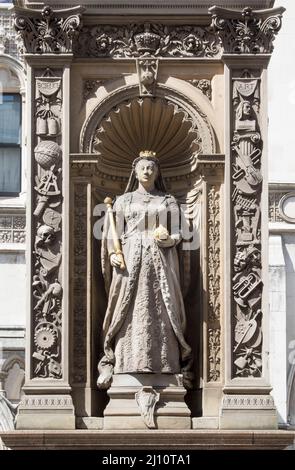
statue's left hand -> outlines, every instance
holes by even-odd
[[[159,247],[164,248],[168,248],[172,247],[176,244],[176,240],[173,238],[170,237],[170,236],[166,239],[156,239],[156,241]]]

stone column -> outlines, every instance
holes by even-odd
[[[246,7],[242,12],[238,12],[212,6],[210,11],[213,16],[212,25],[224,48],[223,60],[225,69],[225,113],[227,118],[225,136],[226,163],[225,170],[225,218],[225,383],[220,414],[220,427],[224,429],[272,429],[277,427],[277,414],[273,399],[270,394],[268,358],[269,354],[269,323],[268,300],[268,223],[267,138],[267,68],[273,47],[273,40],[281,25],[282,8],[270,10],[256,11]]]
[[[27,112],[28,133],[27,137],[28,153],[28,181],[27,222],[28,226],[27,259],[28,304],[27,311],[26,381],[24,388],[25,395],[18,409],[17,422],[17,429],[75,429],[75,418],[69,382],[69,274],[69,171],[70,69],[73,43],[80,27],[80,8],[55,12],[46,6],[42,12],[16,8],[15,26],[23,41],[27,70],[28,87],[27,94],[28,107]]]

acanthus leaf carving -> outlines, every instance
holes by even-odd
[[[24,44],[25,52],[30,53],[37,53],[41,54],[48,53],[71,53],[73,49],[73,44],[77,38],[81,24],[81,7],[60,11],[53,11],[49,6],[45,6],[41,12],[33,10],[15,7],[15,18],[14,22],[15,28],[19,35],[22,39]]]
[[[281,27],[282,21],[282,15],[285,10],[284,8],[278,8],[259,11],[252,10],[249,6],[240,11],[236,11],[214,6],[208,9],[212,16],[212,21],[211,26],[218,36],[221,44],[225,53],[252,54],[272,53],[274,40]]]

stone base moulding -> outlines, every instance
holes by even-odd
[[[110,401],[104,412],[104,429],[191,429],[191,424],[190,411],[185,403],[184,398],[186,391],[182,385],[180,380],[180,376],[167,374],[168,375],[148,374],[119,374],[114,376],[112,385],[108,392]]]
[[[50,395],[32,395],[28,396],[25,396],[19,405],[16,423],[17,429],[22,430],[27,429],[46,430],[44,429],[67,430],[71,430],[75,429],[75,414],[72,399],[69,395],[58,395],[54,396]]]
[[[237,449],[248,450],[275,450],[294,449],[295,431],[247,431],[185,430],[155,430],[151,432],[147,430],[128,430],[122,431],[108,430],[98,431],[90,430],[68,431],[64,432],[60,431],[16,431],[4,433],[0,433],[0,440],[2,437],[2,446],[12,450],[109,450],[133,450],[146,449],[152,451],[162,449],[175,451],[175,449],[184,450],[233,450]]]
[[[268,395],[224,395],[222,403],[220,417],[220,429],[263,429],[274,430],[278,428],[278,418],[276,408],[272,396]]]

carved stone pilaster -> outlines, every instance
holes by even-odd
[[[26,371],[25,398],[18,410],[17,429],[41,429],[45,427],[57,429],[73,429],[75,425],[74,410],[69,392],[67,347],[68,341],[68,289],[67,262],[68,244],[67,238],[68,228],[68,220],[62,216],[67,212],[68,165],[67,160],[67,134],[64,119],[68,101],[65,83],[68,78],[68,70],[62,66],[49,69],[45,61],[40,60],[40,65],[29,70],[31,81],[31,122],[28,126],[31,130],[28,139],[32,154],[28,174],[32,187],[29,195],[27,219],[29,229],[30,251],[28,251],[28,270],[31,282],[30,305],[30,322],[28,326],[28,349]],[[63,407],[63,399],[67,399],[67,407]],[[37,395],[38,400],[30,400]]]
[[[71,53],[73,49],[73,45],[78,36],[81,25],[81,14],[82,9],[79,7],[65,10],[53,11],[49,6],[45,6],[41,12],[33,10],[15,7],[15,27],[18,34],[22,39],[24,44],[25,53],[41,54],[48,53]]]
[[[262,143],[260,131],[260,79],[249,76],[248,72],[241,73],[239,78],[236,71],[237,78],[233,78],[232,91],[233,121],[231,170],[232,190],[233,244],[232,257],[232,270],[233,274],[231,287],[233,307],[232,318],[234,331],[233,344],[233,377],[262,377],[262,296],[263,286],[261,268],[261,212],[262,174],[261,168],[262,150]]]
[[[281,21],[282,15],[285,10],[284,8],[279,8],[257,11],[247,7],[240,11],[226,9],[214,6],[208,9],[212,16],[212,22],[211,26],[219,38],[221,44],[225,53],[252,54],[271,53],[273,50],[273,42],[281,27]]]
[[[33,203],[33,216],[32,229],[34,236],[32,282],[32,306],[33,310],[32,325],[34,336],[32,356],[33,360],[32,377],[61,379],[63,375],[62,366],[62,350],[61,346],[62,338],[62,299],[63,295],[61,269],[62,257],[61,253],[62,235],[62,154],[59,134],[62,106],[61,73],[54,75],[48,68],[45,72],[37,73],[35,77],[35,84],[36,146],[34,152],[33,174],[35,181]]]
[[[220,217],[220,197],[219,188],[214,185],[208,185],[207,191],[208,229],[208,240],[207,244],[208,248],[207,254],[208,266],[208,301],[207,332],[208,363],[207,382],[215,382],[220,381],[221,351],[221,324],[220,311],[221,307],[220,302]]]
[[[268,304],[266,284],[267,274],[267,245],[268,241],[266,148],[267,110],[265,95],[266,69],[273,46],[274,39],[281,26],[282,8],[272,10],[254,11],[248,8],[239,13],[215,7],[209,9],[213,16],[212,25],[219,37],[224,49],[226,96],[228,95],[226,131],[226,152],[228,156],[226,171],[226,193],[227,207],[226,211],[225,248],[227,254],[225,262],[225,288],[226,330],[225,345],[227,353],[227,364],[223,399],[220,412],[220,427],[224,429],[254,429],[258,428],[273,429],[277,428],[277,417],[275,407],[268,405],[271,388],[269,383],[268,354],[269,343]]]
[[[222,245],[223,219],[222,209],[223,205],[224,155],[220,154],[201,155],[197,157],[199,171],[203,181],[202,186],[202,198],[203,202],[202,211],[203,224],[202,229],[201,257],[203,293],[202,300],[203,326],[203,356],[202,360],[203,382],[202,402],[203,418],[196,418],[195,427],[202,426],[201,419],[210,417],[218,420],[220,402],[224,380],[224,362],[223,358],[224,324],[222,303],[223,295],[222,277],[223,267]]]

